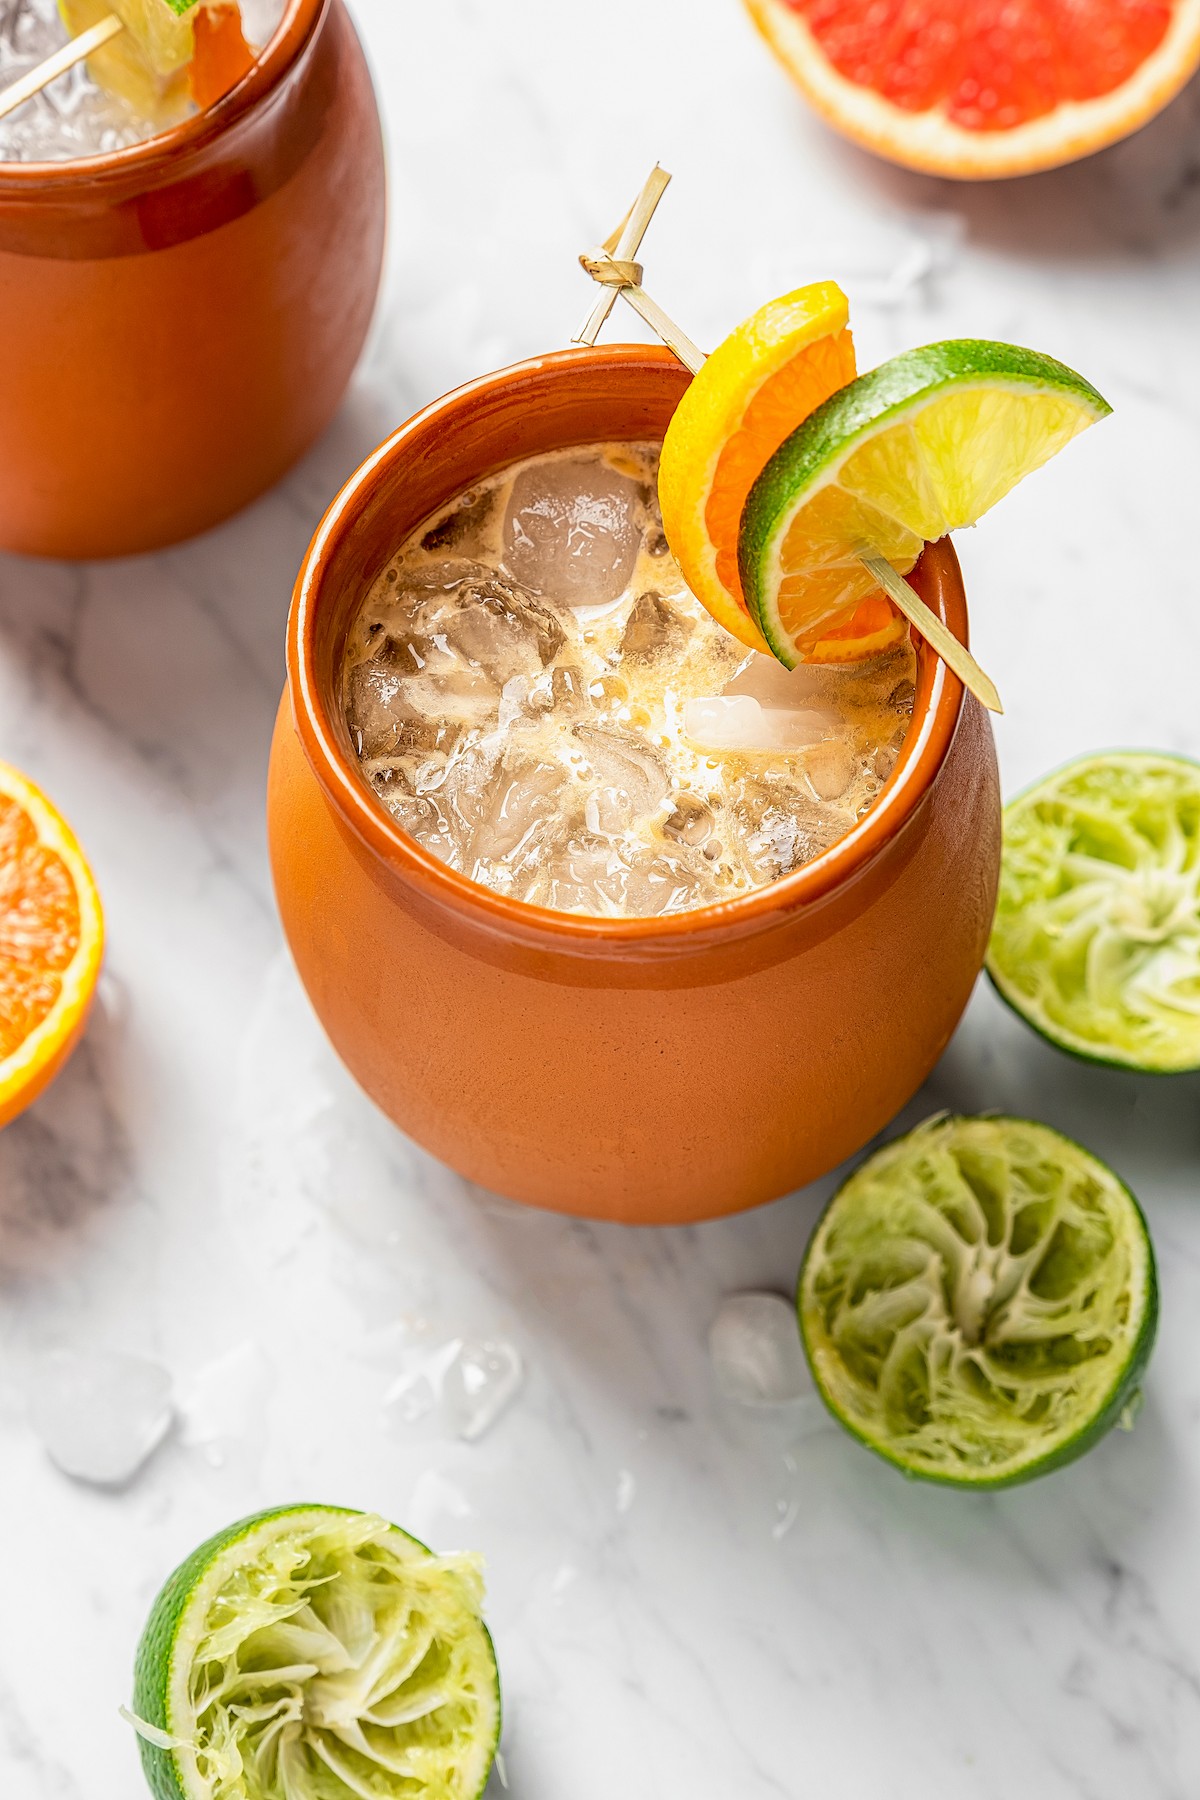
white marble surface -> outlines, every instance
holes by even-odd
[[[1116,1163],[1145,1201],[1161,1258],[1165,1316],[1141,1419],[1078,1466],[1020,1492],[976,1499],[910,1486],[827,1425],[797,1439],[727,1414],[713,1398],[704,1338],[722,1295],[744,1286],[788,1287],[828,1182],[736,1222],[645,1234],[531,1215],[469,1189],[397,1135],[356,1091],[325,1045],[282,950],[264,856],[263,779],[291,579],[321,507],[365,451],[417,404],[484,368],[564,342],[590,300],[574,254],[612,226],[656,156],[678,176],[647,246],[648,285],[703,343],[794,277],[840,274],[851,290],[862,362],[947,333],[1011,336],[1076,362],[1114,402],[1117,412],[962,543],[978,650],[1009,704],[997,733],[1007,790],[1085,747],[1142,743],[1200,752],[1195,498],[1200,447],[1200,91],[1133,142],[1073,170],[999,187],[963,189],[890,171],[832,139],[795,100],[733,1],[614,0],[594,9],[543,0],[356,0],[386,108],[393,178],[389,277],[372,344],[341,418],[280,490],[208,538],[146,560],[82,568],[0,559],[0,753],[34,773],[75,821],[104,889],[112,938],[102,1002],[85,1044],[53,1091],[0,1138],[0,1791],[7,1800],[129,1800],[142,1791],[132,1741],[117,1714],[143,1613],[161,1576],[211,1528],[270,1501],[321,1497],[381,1510],[437,1543],[483,1548],[509,1709],[504,1756],[516,1800],[865,1800],[1189,1800],[1200,1782],[1200,1085],[1128,1079],[1075,1065],[1039,1045],[983,991],[909,1121],[938,1106],[1027,1109],[1079,1137]],[[181,1424],[124,1492],[78,1486],[51,1467],[26,1417],[31,1372],[52,1348],[142,1352],[171,1370]],[[436,1336],[503,1334],[525,1357],[523,1391],[475,1445],[384,1416],[414,1315]]]

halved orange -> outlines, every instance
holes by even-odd
[[[93,878],[71,829],[43,794],[15,768],[0,762],[0,1126],[8,1123],[30,1104],[56,1074],[80,1036],[95,989],[103,947],[103,914]]]
[[[749,611],[742,593],[737,556],[741,517],[749,491],[770,457],[813,410],[855,377],[856,368],[845,294],[834,282],[820,282],[772,300],[744,321],[707,359],[682,398],[667,430],[660,457],[659,492],[664,531],[689,587],[714,618],[748,647],[770,654],[770,648]],[[907,628],[884,598],[876,596],[886,618],[882,637],[865,651],[849,630],[837,650],[837,660],[853,660],[891,642]],[[878,635],[881,621],[873,613],[867,630]]]
[[[1011,176],[1065,164],[1130,134],[1159,112],[1200,66],[1200,0],[745,0],[753,19],[813,106],[841,132],[889,159],[912,168],[965,179]]]

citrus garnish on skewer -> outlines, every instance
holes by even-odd
[[[856,375],[846,296],[834,282],[815,283],[769,302],[748,318],[706,359],[682,398],[663,439],[659,474],[659,494],[664,531],[689,587],[715,619],[750,648],[769,650],[744,602],[737,564],[738,527],[745,501],[759,471],[799,421]],[[895,624],[885,641],[895,641],[906,627],[887,605],[885,616]],[[845,660],[853,659],[853,645],[846,645]]]
[[[1027,1023],[1059,1048],[1091,1060],[1148,1073],[1176,1073],[1200,1069],[1200,764],[1179,756],[1142,752],[1114,752],[1080,758],[1015,798],[1006,809],[1000,889],[986,969],[1000,994]]]
[[[0,92],[0,119],[26,102],[77,63],[86,59],[96,84],[121,97],[145,119],[163,127],[177,121],[188,97],[202,110],[223,97],[254,64],[254,53],[244,37],[238,0],[59,0],[59,10],[73,40]]]
[[[892,570],[901,576],[913,567],[925,543],[976,521],[1015,485],[1111,408],[1083,377],[1050,358],[1003,343],[958,339],[903,353],[843,388],[797,428],[765,466],[749,495],[740,526],[739,561],[744,597],[776,656],[789,667],[806,658]]]
[[[881,649],[892,639],[891,600],[981,703],[997,712],[1002,710],[996,689],[972,656],[869,540],[856,543],[853,553],[869,576],[866,592],[852,609],[843,608],[840,615],[823,615],[824,633],[813,646],[814,659],[849,660],[869,651],[872,638]],[[614,288],[645,319],[696,377],[707,363],[704,355],[642,289],[640,265],[614,254],[609,245],[618,243],[617,233],[598,250],[585,253],[578,259],[589,275],[608,288]],[[621,244],[635,222],[638,241],[669,177],[656,165],[621,230]],[[592,344],[607,309],[595,307],[576,341]],[[745,599],[745,578],[739,542],[739,575]],[[778,656],[778,646],[769,644]]]
[[[811,104],[837,129],[874,151],[906,166],[963,179],[1017,175],[1071,161],[1134,132],[1180,91],[1200,64],[1200,0],[1008,0],[957,0],[949,10],[937,0],[746,0],[750,15]]]
[[[351,1800],[478,1800],[488,1780],[500,1732],[500,1689],[492,1642],[481,1616],[482,1581],[477,1558],[438,1555],[381,1518],[329,1506],[297,1505],[264,1512],[235,1524],[200,1546],[169,1578],[154,1604],[137,1652],[131,1721],[140,1734],[143,1767],[155,1800]]]
[[[103,924],[99,899],[91,873],[70,828],[42,793],[14,768],[0,762],[0,1126],[8,1123],[36,1098],[62,1066],[81,1033],[94,992],[102,954]]]
[[[1158,1311],[1155,1263],[1147,1226],[1135,1199],[1111,1169],[1078,1145],[1041,1123],[1000,1116],[935,1118],[878,1150],[835,1193],[812,1238],[801,1269],[798,1300],[802,1336],[817,1387],[829,1411],[863,1444],[910,1476],[965,1488],[997,1488],[1028,1480],[1076,1459],[1133,1411],[1154,1340]]]

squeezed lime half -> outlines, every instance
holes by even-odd
[[[1000,995],[1035,1029],[1061,1048],[1090,1059],[1151,1073],[1176,1073],[1200,1068],[1200,764],[1179,756],[1128,750],[1089,756],[1073,762],[1014,799],[1005,810],[1001,886],[986,968]]]
[[[482,1580],[477,1558],[434,1555],[401,1530],[376,1517],[338,1508],[302,1505],[262,1513],[230,1527],[201,1546],[169,1578],[155,1602],[137,1653],[133,1705],[145,1774],[157,1800],[477,1800],[486,1784],[500,1733],[500,1692],[492,1643],[481,1616]]]
[[[862,1443],[912,1477],[977,1489],[1007,1486],[1047,1472],[1081,1455],[1122,1419],[1131,1419],[1157,1326],[1155,1261],[1145,1221],[1131,1193],[1107,1165],[1044,1124],[1002,1116],[933,1118],[870,1156],[837,1191],[817,1227],[801,1269],[798,1300],[802,1336],[817,1387],[830,1411]]]

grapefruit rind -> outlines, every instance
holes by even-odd
[[[39,845],[58,856],[71,876],[79,912],[79,941],[70,963],[57,974],[60,993],[48,1012],[8,1056],[0,1059],[0,1127],[8,1123],[33,1102],[59,1071],[82,1033],[95,990],[103,954],[104,930],[101,902],[89,867],[70,827],[39,790],[11,765],[0,762],[0,795],[18,805],[33,824]]]
[[[816,111],[836,130],[875,153],[914,170],[960,179],[994,179],[1036,172],[1069,163],[1133,133],[1161,111],[1184,87],[1200,65],[1200,0],[1178,0],[1163,40],[1125,84],[1107,94],[1084,102],[1063,102],[1052,112],[1007,130],[969,131],[938,111],[910,112],[842,76],[827,59],[802,17],[782,0],[745,0],[755,24]]]
[[[799,1277],[798,1306],[802,1340],[818,1392],[832,1416],[864,1446],[911,1478],[976,1491],[1010,1487],[1058,1469],[1092,1449],[1116,1424],[1131,1421],[1155,1338],[1159,1306],[1155,1259],[1146,1221],[1134,1196],[1110,1167],[1044,1123],[1002,1115],[942,1116],[884,1145],[859,1166],[834,1194],[811,1239]]]
[[[1085,379],[1054,359],[1016,346],[980,340],[952,340],[905,352],[846,386],[804,421],[767,463],[746,500],[739,540],[739,565],[745,600],[777,658],[792,668],[872,591],[876,583],[857,558],[864,548],[883,555],[902,576],[912,569],[925,543],[974,522],[1024,477],[1112,408]]]
[[[985,969],[998,994],[1023,1021],[1057,1049],[1091,1063],[1156,1076],[1200,1071],[1200,762],[1162,752],[1114,751],[1079,757],[1016,796],[1005,809],[1000,888]]]
[[[350,1509],[316,1505],[293,1505],[256,1514],[221,1531],[197,1548],[169,1577],[154,1603],[136,1654],[132,1712],[144,1773],[155,1800],[220,1800],[242,1789],[225,1785],[224,1769],[237,1779],[238,1759],[249,1746],[233,1707],[221,1708],[196,1679],[197,1658],[205,1669],[239,1632],[238,1606],[265,1622],[274,1617],[273,1606],[254,1591],[253,1576],[274,1555],[296,1584],[304,1581],[303,1547],[319,1546],[331,1556],[378,1550],[380,1568],[409,1565],[423,1580],[425,1593],[441,1590],[441,1614],[462,1632],[455,1672],[468,1683],[448,1703],[471,1717],[450,1745],[416,1743],[409,1773],[370,1765],[371,1792],[383,1800],[419,1800],[427,1792],[443,1800],[477,1800],[486,1786],[499,1740],[502,1719],[499,1680],[492,1642],[478,1610],[483,1588],[475,1558],[438,1557],[395,1525]],[[362,1731],[362,1717],[351,1702],[341,1707],[328,1678],[319,1698],[302,1667],[294,1685],[303,1685],[308,1703],[299,1710],[307,1723],[311,1705],[316,1721],[311,1734],[344,1744],[340,1731]],[[263,1787],[265,1800],[319,1800],[299,1758],[289,1768],[289,1785]],[[224,1720],[225,1735],[214,1742],[198,1729],[198,1685],[207,1704],[203,1710]],[[287,1608],[279,1608],[279,1622],[288,1622]]]

